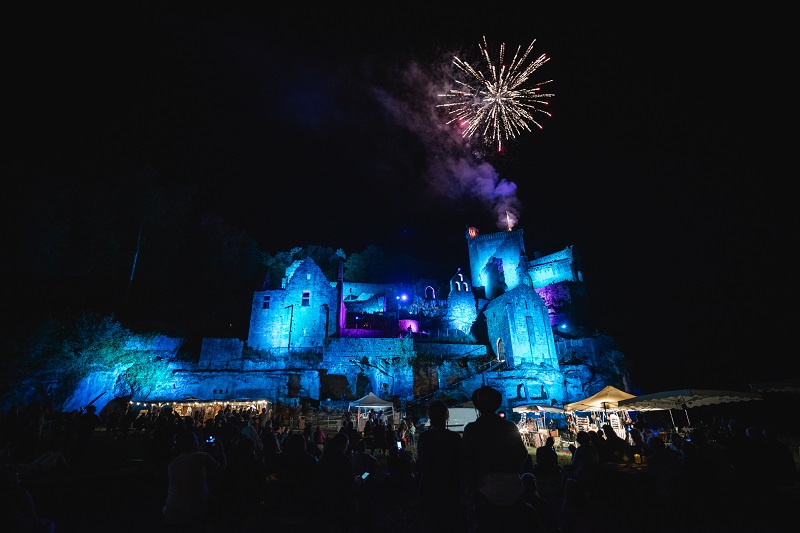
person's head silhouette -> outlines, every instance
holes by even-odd
[[[431,426],[442,427],[446,427],[447,421],[449,417],[449,409],[443,400],[434,400],[428,407],[428,413]]]
[[[499,408],[502,402],[502,395],[498,390],[488,386],[482,386],[475,390],[472,395],[472,402],[476,409],[482,414],[494,414]]]

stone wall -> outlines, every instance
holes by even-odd
[[[244,342],[234,338],[203,338],[199,360],[199,367],[209,367],[219,365],[225,365],[226,362],[234,360],[240,360],[242,357]]]
[[[326,345],[324,355],[324,365],[329,373],[345,376],[354,394],[357,389],[356,384],[359,374],[368,378],[370,387],[379,396],[383,398],[387,392],[390,396],[410,397],[413,393],[413,372],[410,364],[415,355],[413,340],[406,338],[363,338],[359,339],[343,338],[332,338]]]
[[[564,250],[529,261],[528,271],[533,281],[536,288],[563,281],[582,281],[580,272],[575,263],[575,259],[572,251],[572,247],[568,247]]]
[[[151,351],[158,352],[162,358],[169,360],[175,358],[185,339],[181,338],[171,337],[160,334],[151,335],[147,334],[139,334],[135,335],[131,335],[125,346],[125,350],[136,351]]]
[[[558,368],[558,361],[547,309],[541,297],[529,285],[521,284],[514,289],[493,300],[486,306],[487,328],[501,339],[505,350],[505,358],[511,370],[517,366],[524,367],[545,365],[550,368]],[[492,338],[489,342],[496,342],[497,338]]]
[[[251,306],[250,326],[247,343],[250,348],[265,350],[276,347],[311,348],[321,346],[325,338],[336,333],[336,311],[338,304],[337,291],[324,276],[321,270],[310,258],[294,265],[284,289],[255,292]],[[303,298],[303,292],[308,292],[310,296],[307,300]]]

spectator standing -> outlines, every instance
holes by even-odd
[[[308,452],[306,445],[306,440],[302,434],[295,433],[286,438],[283,452],[280,456],[279,481],[280,489],[278,499],[284,512],[301,517],[307,517],[308,513],[306,507],[308,498],[315,495],[318,488],[320,470],[317,457]]]
[[[646,468],[651,494],[655,501],[663,501],[669,503],[675,503],[680,495],[681,489],[684,479],[682,462],[673,454],[668,452],[666,445],[657,435],[648,438],[647,443],[651,453],[647,458]]]
[[[555,440],[553,436],[548,436],[543,446],[536,449],[536,463],[534,467],[534,474],[539,475],[551,476],[562,473],[558,461],[558,456],[555,450]]]
[[[386,444],[388,449],[390,450],[397,447],[397,442],[399,442],[399,437],[397,432],[392,421],[385,424],[386,428]]]
[[[408,423],[409,423],[408,432],[408,436],[409,442],[413,447],[415,444],[416,425],[413,419],[409,418]]]
[[[413,455],[399,447],[389,447],[386,463],[386,484],[390,491],[393,500],[399,503],[401,512],[406,513],[416,498],[417,491],[416,462]]]
[[[773,429],[769,427],[763,428],[764,444],[768,455],[771,459],[771,464],[769,467],[769,481],[774,485],[786,487],[793,487],[798,477],[797,473],[797,469],[791,449],[787,444],[778,439]]]
[[[534,474],[526,472],[522,474],[521,478],[524,489],[524,495],[526,503],[532,508],[529,511],[533,527],[532,531],[551,532],[557,531],[558,523],[556,517],[557,515],[551,505],[546,499],[542,497],[538,490],[538,485]]]
[[[0,486],[0,521],[4,530],[13,533],[19,532],[30,533],[54,533],[56,529],[55,524],[52,520],[39,515],[33,497],[30,492],[20,484],[19,474],[14,468],[2,467],[0,473],[2,480],[2,486]]]
[[[346,454],[349,443],[349,438],[345,432],[339,431],[328,442],[322,455],[319,459],[319,485],[315,492],[321,498],[323,515],[330,521],[329,533],[338,532],[344,533],[350,531],[351,522],[358,514],[358,507],[356,478],[351,459]]]
[[[317,425],[314,432],[313,436],[314,444],[321,453],[324,450],[326,438],[326,434],[322,429],[320,425]]]
[[[462,443],[460,435],[446,427],[449,416],[449,409],[442,400],[434,400],[428,407],[429,428],[420,434],[417,445],[417,469],[419,477],[417,505],[420,531],[432,533],[449,530],[462,530],[466,527],[464,490],[461,483],[460,460]]]
[[[576,435],[576,441],[578,445],[572,453],[572,460],[570,464],[564,467],[564,477],[563,496],[559,519],[559,531],[576,531],[583,527],[589,500],[587,496],[593,492],[598,484],[600,455],[593,443],[589,432],[580,429]]]
[[[200,451],[197,436],[193,431],[180,431],[176,437],[176,457],[168,464],[168,491],[165,504],[162,509],[164,519],[167,525],[196,527],[198,531],[211,531],[210,522],[213,517],[214,500],[210,486],[210,477],[223,474],[225,464],[217,460],[208,453]]]
[[[279,436],[273,430],[273,424],[272,420],[267,420],[263,429],[261,437],[263,444],[263,459],[269,473],[274,474],[278,472],[280,458],[279,456],[282,452]]]
[[[84,413],[80,417],[77,422],[76,433],[77,437],[75,453],[76,462],[81,462],[91,444],[92,437],[96,428],[101,426],[102,422],[100,418],[96,413],[96,407],[93,405],[88,405]]]
[[[353,462],[354,471],[356,476],[362,476],[365,472],[373,474],[377,463],[377,458],[366,451],[366,441],[363,439],[359,439],[356,445],[355,450],[351,457]]]
[[[522,483],[520,476],[529,457],[516,424],[496,414],[502,403],[502,394],[490,386],[482,386],[472,393],[472,402],[479,412],[478,418],[465,426],[462,443],[462,470],[467,492],[468,510],[471,530],[479,533],[485,531],[508,531],[521,529],[526,517]]]
[[[375,449],[379,450],[383,455],[387,454],[388,447],[387,436],[387,431],[385,423],[382,418],[376,418],[373,427],[373,437],[371,453],[376,456]]]
[[[368,412],[368,417],[365,423],[363,431],[364,438],[366,441],[366,446],[371,449],[371,453],[374,453],[373,436],[373,431],[375,415],[372,409]]]
[[[263,461],[258,457],[255,443],[252,438],[243,436],[238,442],[224,474],[224,500],[227,509],[234,511],[229,516],[229,525],[240,528],[252,527],[257,521],[258,516],[257,512],[259,503],[265,500],[267,471]]]
[[[403,444],[401,444],[403,448],[406,448],[408,444],[408,424],[405,419],[401,419],[400,423],[397,430],[397,439]]]
[[[600,457],[599,452],[592,442],[589,432],[581,430],[577,432],[576,439],[578,445],[575,450],[566,476],[574,479],[584,486],[584,490],[591,490],[596,481],[597,475],[597,466],[600,461]]]
[[[254,418],[248,416],[246,422],[241,431],[242,437],[249,438],[252,440],[257,454],[262,454],[264,447],[263,441],[256,428]]]
[[[601,462],[625,462],[629,453],[629,446],[626,440],[618,436],[616,432],[610,424],[605,424],[601,427],[604,438],[604,444],[600,458]]]

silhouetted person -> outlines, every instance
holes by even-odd
[[[723,445],[725,450],[728,462],[733,469],[737,481],[745,482],[749,481],[750,473],[747,471],[749,466],[745,460],[748,454],[749,442],[747,439],[745,426],[737,419],[730,419],[726,426],[727,431]]]
[[[353,463],[354,471],[356,476],[360,476],[366,472],[374,473],[377,462],[377,458],[366,451],[366,441],[363,439],[359,439],[356,445],[355,450],[351,455],[351,459]]]
[[[631,442],[629,449],[629,453],[632,457],[637,454],[641,457],[645,457],[647,454],[647,450],[645,441],[643,436],[640,430],[635,427],[631,427],[629,433],[630,438]]]
[[[533,472],[537,475],[543,475],[547,476],[560,475],[561,471],[558,461],[558,456],[555,450],[555,441],[554,437],[550,436],[546,440],[543,446],[536,449],[536,461]]]
[[[428,416],[431,426],[417,437],[417,465],[419,476],[417,505],[420,529],[425,532],[435,532],[451,530],[463,530],[466,526],[465,511],[460,475],[461,435],[446,428],[450,410],[442,400],[434,400],[428,407]]]
[[[626,458],[629,449],[629,445],[625,440],[618,436],[613,428],[609,423],[602,426],[602,432],[605,438],[604,444],[600,458],[601,462],[623,462]]]
[[[576,434],[576,441],[578,445],[573,453],[570,465],[565,467],[565,477],[573,479],[579,483],[583,490],[588,491],[593,490],[596,484],[598,475],[599,453],[593,444],[589,432],[582,430]]]
[[[524,497],[527,504],[530,505],[534,512],[531,521],[534,526],[533,531],[552,532],[556,532],[558,524],[557,514],[550,503],[540,495],[535,475],[531,473],[524,473],[521,477],[524,490]]]
[[[480,413],[477,419],[465,426],[462,443],[462,457],[461,466],[466,487],[470,522],[476,532],[488,531],[515,530],[522,527],[526,515],[522,483],[520,479],[528,454],[516,424],[496,414],[502,402],[502,396],[498,390],[484,385],[473,392],[471,400]]]
[[[96,413],[96,407],[93,405],[89,405],[86,410],[78,419],[76,425],[76,440],[75,457],[78,462],[82,461],[91,445],[92,437],[96,428],[101,426],[102,422],[100,418]]]
[[[349,438],[346,433],[340,431],[328,440],[325,450],[319,460],[319,484],[316,493],[324,517],[329,523],[331,532],[345,532],[349,530],[350,523],[356,516],[358,511],[357,488],[355,476],[351,460],[346,454],[349,442]]]
[[[272,420],[267,420],[262,430],[261,437],[263,444],[263,460],[270,474],[274,474],[278,472],[280,461],[280,456],[282,449],[279,435],[274,431]]]
[[[315,446],[320,453],[315,455],[319,456],[323,452],[326,440],[326,435],[324,431],[321,426],[317,425],[314,431],[313,435],[313,439]]]
[[[387,454],[388,447],[387,434],[387,430],[385,422],[377,417],[373,424],[373,436],[371,453],[376,456],[375,449],[379,450],[383,455]]]
[[[312,445],[307,446],[306,438],[300,433],[293,433],[286,438],[283,447],[283,451],[279,456],[278,484],[270,484],[270,491],[268,495],[267,504],[279,509],[282,514],[294,516],[298,520],[302,520],[302,523],[296,523],[294,527],[309,526],[319,518],[315,513],[309,513],[308,504],[310,499],[316,501],[327,496],[320,493],[319,477],[320,471],[317,457],[308,450],[317,448]]]
[[[647,457],[646,466],[650,494],[654,501],[674,502],[679,493],[681,484],[683,480],[683,467],[679,459],[673,454],[667,452],[665,443],[658,436],[650,436],[647,441],[651,454]]]
[[[411,453],[396,446],[389,448],[386,463],[386,484],[389,489],[391,494],[396,498],[402,509],[405,509],[416,494],[416,461]]]
[[[763,429],[764,442],[770,459],[769,474],[769,482],[775,485],[786,487],[793,487],[798,478],[797,469],[791,449],[787,444],[778,439],[772,428],[767,427]]]
[[[578,531],[586,518],[586,512],[590,496],[597,488],[599,481],[599,453],[593,443],[589,432],[581,430],[576,433],[577,446],[572,453],[571,463],[563,468],[564,479],[562,504],[559,513],[559,531]]]
[[[223,493],[226,509],[233,511],[230,524],[237,526],[247,525],[252,526],[259,503],[265,499],[267,470],[262,460],[257,456],[257,445],[251,437],[242,437],[238,442],[235,449],[230,458],[224,474],[224,489]]]
[[[194,432],[183,430],[176,435],[175,444],[176,457],[168,464],[168,489],[166,501],[162,509],[162,513],[166,524],[188,531],[208,531],[210,521],[213,517],[213,511],[215,504],[211,488],[211,478],[222,474],[226,464],[215,459],[211,454],[200,451],[197,437]]]
[[[19,473],[14,469],[3,467],[0,471],[0,483],[0,523],[3,531],[10,533],[53,533],[56,529],[53,521],[38,514],[34,500],[30,492],[20,484]]]
[[[398,434],[394,427],[393,423],[385,423],[386,431],[386,441],[387,449],[396,448],[399,440]]]

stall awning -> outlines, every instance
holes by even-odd
[[[622,400],[627,400],[636,397],[633,395],[611,386],[606,386],[599,392],[589,397],[582,400],[570,403],[564,405],[564,410],[569,412],[578,411],[595,411],[618,410],[618,402]]]
[[[513,408],[514,412],[522,413],[533,412],[541,412],[555,414],[562,414],[566,411],[562,408],[545,405],[521,405]]]

